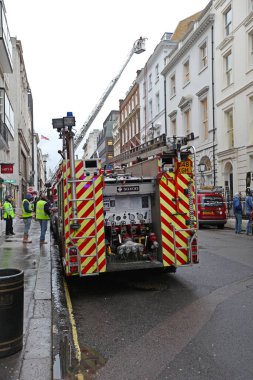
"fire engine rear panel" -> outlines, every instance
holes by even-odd
[[[103,184],[102,177],[99,173],[99,168],[87,171],[83,160],[75,160],[75,174],[77,217],[80,227],[79,229],[72,229],[71,226],[73,218],[73,212],[72,208],[73,202],[71,194],[70,167],[65,165],[66,175],[64,182],[65,233],[66,243],[66,274],[72,273],[71,266],[76,265],[75,261],[71,262],[69,255],[69,247],[76,247],[78,251],[78,271],[80,275],[87,275],[105,271],[106,267],[104,236],[104,228],[103,205],[102,190]]]
[[[174,267],[189,264],[191,260],[192,249],[191,245],[193,236],[196,231],[196,215],[194,203],[194,189],[191,171],[185,172],[183,164],[176,164],[174,171],[162,172],[161,160],[155,159],[152,165],[157,167],[157,175],[149,178],[143,178],[129,177],[124,180],[106,179],[101,173],[100,160],[93,160],[89,161],[75,160],[75,179],[71,179],[70,163],[63,164],[65,247],[64,267],[67,275],[93,275],[101,272],[154,267]],[[73,196],[73,182],[75,186],[75,200]]]
[[[194,188],[191,176],[187,174],[173,173],[165,173],[161,176],[160,185],[160,199],[161,221],[162,247],[163,262],[164,266],[168,266],[173,265],[178,266],[188,264],[190,261],[190,243],[192,235],[192,230],[196,229],[196,211],[193,203],[194,199]]]

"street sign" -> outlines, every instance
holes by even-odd
[[[27,188],[27,192],[30,193],[34,192],[35,191],[35,187],[34,186],[30,186]]]
[[[16,183],[16,180],[14,179],[5,179],[4,178],[3,183],[10,183],[11,184]]]

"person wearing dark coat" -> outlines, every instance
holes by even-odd
[[[242,207],[240,193],[235,193],[233,200],[233,210],[235,218],[235,233],[237,234],[241,234],[242,226]]]
[[[11,236],[16,234],[13,231],[13,220],[15,216],[15,215],[12,203],[12,197],[11,195],[7,195],[5,198],[5,201],[3,205],[3,217],[6,223],[6,227],[5,232],[6,237]]]

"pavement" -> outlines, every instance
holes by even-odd
[[[54,303],[63,305],[65,296],[63,291],[58,301],[54,302],[56,288],[62,287],[63,276],[59,275],[60,279],[56,280],[56,273],[60,273],[60,265],[56,268],[53,255],[53,239],[50,238],[50,231],[49,226],[46,237],[48,244],[40,246],[39,240],[40,228],[39,224],[33,220],[29,235],[33,243],[27,244],[22,244],[23,232],[23,220],[16,218],[14,222],[14,231],[16,235],[12,237],[5,238],[5,222],[0,220],[0,268],[12,268],[19,269],[24,271],[24,312],[23,335],[23,348],[19,352],[0,359],[0,380],[56,380],[66,378],[63,374],[62,366],[69,367],[68,363],[70,355],[66,345],[62,341],[69,341],[69,325],[67,320],[69,319],[67,307],[61,306],[58,315],[54,308]],[[57,327],[57,320],[65,334],[63,338],[59,338],[59,331]],[[234,228],[234,220],[230,218],[225,226],[229,228]],[[57,345],[60,346],[58,355],[55,350]],[[246,221],[243,221],[243,228],[245,231]],[[0,321],[0,325],[2,329],[2,321]],[[61,357],[61,363],[59,363],[59,357]],[[68,370],[66,367],[66,374]]]
[[[29,244],[23,244],[23,221],[19,219],[14,219],[14,228],[15,236],[11,237],[5,238],[5,222],[0,220],[0,268],[14,268],[24,271],[24,312],[23,335],[23,347],[21,351],[4,358],[0,358],[0,380],[53,380],[52,329],[52,290],[51,280],[52,266],[50,252],[50,232],[48,227],[46,238],[48,244],[41,246],[39,242],[40,226],[36,221],[32,221],[29,237],[33,242]],[[0,321],[1,328],[5,325]]]

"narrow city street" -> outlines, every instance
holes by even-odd
[[[214,228],[200,230],[200,263],[191,267],[179,268],[176,274],[161,274],[157,272],[131,272],[107,274],[98,278],[89,278],[70,282],[69,287],[82,355],[82,366],[86,370],[88,378],[105,379],[146,379],[150,380],[181,379],[249,380],[253,378],[252,348],[253,332],[252,326],[253,304],[253,267],[252,236],[236,235],[232,229],[221,230]]]

